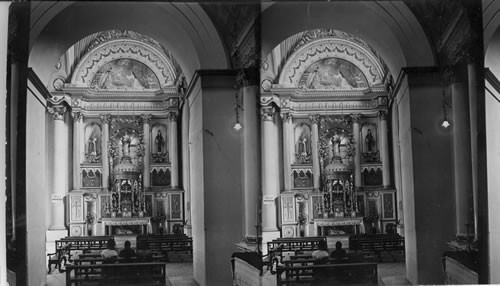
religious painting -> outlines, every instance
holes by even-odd
[[[311,188],[312,186],[312,172],[309,170],[293,170],[293,187],[296,188]]]
[[[154,167],[151,173],[151,178],[152,186],[170,186],[171,184],[171,174],[170,169],[163,167]]]
[[[81,179],[82,184],[82,188],[97,188],[101,187],[102,183],[101,177],[101,173],[100,169],[89,168],[85,168],[81,170],[82,181]]]
[[[382,197],[383,203],[383,219],[395,219],[394,199],[394,195],[391,193],[384,193]]]
[[[333,162],[334,159],[340,159],[342,163],[350,167],[353,165],[354,154],[355,150],[354,149],[353,139],[352,122],[348,116],[323,116],[320,121],[319,132],[320,130],[319,147],[319,155],[322,160],[320,160],[324,167]]]
[[[100,195],[99,206],[100,213],[100,217],[103,218],[103,217],[107,218],[111,217],[111,205],[110,196],[108,195]]]
[[[178,194],[171,194],[170,197],[170,212],[171,210],[170,218],[173,219],[182,219],[182,196],[179,192]]]
[[[310,126],[304,123],[299,123],[301,124],[296,125],[294,129],[295,157],[295,164],[311,164],[311,130]]]
[[[363,194],[358,194],[357,197],[357,208],[359,215],[359,216],[364,217],[365,215],[365,198]]]
[[[99,124],[92,122],[85,127],[84,132],[84,145],[85,163],[97,163],[101,162],[101,128]]]
[[[168,162],[168,152],[167,148],[168,144],[167,127],[163,124],[154,124],[151,130],[151,149],[150,147],[153,162],[158,163],[163,163]]]
[[[157,90],[161,88],[158,78],[150,68],[144,64],[136,60],[130,59],[118,59],[105,64],[96,74],[91,83],[91,87],[99,89],[108,90]]]
[[[337,58],[327,58],[318,61],[309,66],[303,74],[299,82],[299,87],[308,89],[323,90],[341,90],[364,89],[369,87],[366,77],[358,67],[352,63],[343,59]]]
[[[313,218],[323,218],[323,213],[322,204],[323,196],[321,195],[313,195],[312,194],[311,199],[313,214]]]
[[[294,223],[296,222],[295,217],[295,207],[294,196],[292,195],[283,195],[281,196],[282,216],[282,223]]]
[[[375,124],[367,124],[362,127],[361,132],[361,137],[362,141],[361,142],[363,158],[364,162],[370,163],[373,162],[380,162],[379,156],[379,152],[377,136],[377,128]]]
[[[83,217],[84,210],[83,199],[83,195],[80,193],[76,194],[69,194],[70,217],[70,223],[81,222],[85,221],[84,220],[84,215]]]

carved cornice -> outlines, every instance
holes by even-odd
[[[274,116],[276,112],[276,109],[272,106],[264,106],[266,107],[261,107],[261,117],[262,121],[274,121]]]
[[[49,113],[52,114],[52,119],[56,120],[60,120],[64,121],[65,117],[65,114],[67,110],[67,107],[62,105],[56,105],[47,108]]]

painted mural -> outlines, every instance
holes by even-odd
[[[328,59],[323,59],[314,63],[306,69],[299,83],[299,87],[310,89],[325,90],[325,89],[334,90],[364,89],[369,87],[367,80],[361,70],[352,63],[342,59],[336,58],[326,58]]]
[[[158,79],[151,69],[144,64],[138,61],[130,59],[118,59],[104,65],[96,74],[92,81],[91,87],[110,90],[141,90],[152,89],[156,90],[161,88]]]

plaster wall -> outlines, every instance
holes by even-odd
[[[27,238],[27,252],[30,256],[27,260],[28,278],[28,285],[46,285],[46,264],[45,241],[46,222],[45,215],[47,211],[45,204],[41,203],[45,198],[50,197],[47,185],[46,163],[47,155],[46,151],[45,114],[45,108],[31,91],[28,89],[27,100],[27,119],[26,130],[29,130],[26,135],[27,142],[31,142],[26,150],[26,194]]]
[[[500,149],[497,147],[500,146],[500,132],[498,132],[498,122],[500,122],[500,104],[493,96],[490,92],[500,99],[500,94],[486,81],[485,101],[486,105],[486,138],[487,162],[488,208],[488,218],[495,218],[499,216],[498,206],[500,205],[500,193],[498,189],[500,185],[500,177],[497,172],[500,168]],[[500,221],[493,219],[489,219],[489,255],[490,273],[489,282],[493,284],[500,284],[500,271],[494,271],[494,269],[500,269],[500,249],[499,245],[500,231]]]
[[[453,171],[451,141],[451,129],[443,129],[440,124],[443,118],[442,109],[442,87],[434,81],[439,75],[431,71],[418,70],[407,72],[408,89],[403,93],[398,105],[400,122],[399,132],[401,153],[402,181],[404,196],[407,279],[413,284],[442,284],[444,281],[441,258],[442,254],[447,248],[446,243],[454,239],[455,229],[455,209],[453,183]]]
[[[486,52],[485,53],[485,67],[489,68],[498,78],[500,74],[500,29],[497,29],[492,37],[489,41]],[[496,4],[500,5],[500,2]],[[500,21],[500,17],[499,20]],[[500,22],[499,23],[500,26]]]
[[[244,210],[242,190],[242,179],[241,144],[242,132],[233,129],[235,117],[234,107],[235,101],[234,76],[226,74],[209,74],[201,76],[202,85],[203,115],[203,150],[204,204],[206,251],[206,285],[231,285],[232,279],[230,264],[231,255],[235,252],[235,243],[241,241],[243,237],[243,227],[242,223]]]
[[[194,87],[189,97],[189,110],[190,115],[189,126],[189,141],[187,145],[188,151],[190,155],[189,168],[190,179],[189,186],[192,196],[191,206],[193,211],[192,217],[193,253],[193,272],[194,278],[199,285],[206,285],[206,249],[205,226],[205,203],[204,176],[203,167],[204,163],[203,148],[203,114],[201,91],[201,84],[198,82]]]

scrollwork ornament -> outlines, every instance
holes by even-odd
[[[177,121],[177,113],[175,112],[169,112],[167,116],[167,117],[169,120],[174,122]]]
[[[276,111],[274,107],[270,106],[266,106],[268,107],[262,107],[261,110],[261,117],[262,121],[274,121],[274,115]]]
[[[111,115],[109,114],[101,114],[100,117],[102,123],[107,124],[111,123],[112,119]]]
[[[359,122],[361,118],[361,114],[357,113],[359,114],[351,114],[351,118],[354,123],[359,123]]]
[[[141,117],[143,124],[150,124],[152,117],[152,115],[150,114],[142,114]]]
[[[378,118],[381,120],[386,120],[386,116],[387,116],[386,112],[382,110],[381,109],[378,113]]]
[[[310,115],[309,118],[313,124],[318,124],[320,121],[320,115],[318,114],[312,114],[314,115]]]
[[[66,106],[58,105],[57,106],[53,106],[48,108],[48,112],[51,114],[52,114],[52,118],[55,120],[60,120],[64,121],[64,116],[67,110]]]
[[[83,114],[80,112],[74,112],[71,114],[74,122],[81,122],[83,118]]]

